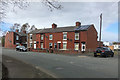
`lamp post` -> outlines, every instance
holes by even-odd
[[[100,19],[100,30],[99,41],[99,47],[101,47],[101,35],[102,23],[102,14],[101,12]]]

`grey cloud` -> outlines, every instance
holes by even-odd
[[[118,13],[117,8],[118,8],[117,3],[111,2],[62,2],[63,9],[61,10],[55,10],[52,12],[50,12],[46,6],[40,2],[31,2],[29,7],[25,10],[21,10],[17,9],[16,12],[17,12],[16,14],[12,12],[8,12],[7,16],[9,17],[5,20],[6,22],[15,23],[17,22],[22,24],[27,22],[31,25],[35,25],[38,28],[51,27],[52,22],[53,23],[57,23],[59,27],[60,26],[63,27],[61,26],[75,25],[76,20],[77,21],[81,21],[82,24],[94,24],[98,32],[99,30],[99,21],[100,17],[99,17],[102,12],[103,14],[103,31],[105,31],[108,26],[109,25],[115,22],[117,22]]]

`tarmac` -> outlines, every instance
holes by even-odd
[[[23,62],[17,60],[13,58],[6,56],[2,56],[2,61],[5,66],[8,70],[8,78],[52,78],[52,77],[43,72],[42,72],[39,70],[35,68],[30,65]]]

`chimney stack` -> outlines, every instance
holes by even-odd
[[[22,32],[26,34],[26,31],[25,30]]]
[[[19,29],[16,29],[16,32],[19,32]]]
[[[52,26],[53,29],[57,28],[57,24],[53,23]]]
[[[76,22],[76,26],[81,26],[81,22]]]

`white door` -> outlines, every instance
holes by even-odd
[[[81,51],[85,51],[86,45],[85,47],[85,43],[80,43],[82,44]]]
[[[34,49],[36,49],[36,44],[34,44]]]

